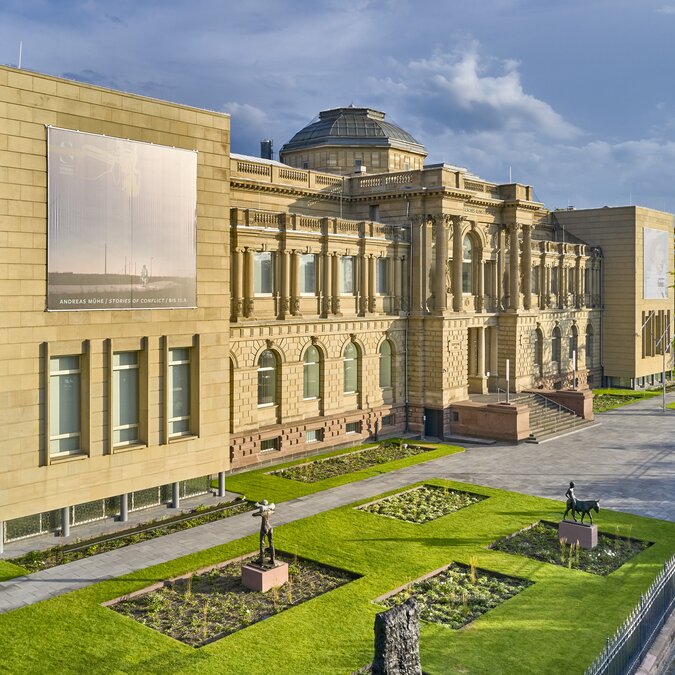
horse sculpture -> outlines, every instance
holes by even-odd
[[[590,520],[591,526],[593,522],[591,510],[595,510],[596,513],[599,513],[599,500],[589,500],[587,501],[575,500],[568,498],[567,503],[567,507],[562,520],[566,519],[568,513],[571,511],[574,522],[577,522],[576,516],[577,512],[581,514],[581,524],[583,524],[584,516],[588,515]]]

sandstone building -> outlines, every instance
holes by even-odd
[[[298,453],[356,442],[381,434],[420,433],[436,436],[464,433],[519,440],[529,435],[527,406],[469,402],[473,394],[534,388],[560,396],[576,382],[580,390],[604,382],[636,387],[662,372],[658,338],[670,325],[674,292],[662,287],[663,270],[673,270],[672,215],[635,208],[550,213],[525,184],[494,184],[453,165],[425,165],[426,149],[381,112],[352,106],[325,111],[280,150],[284,163],[230,153],[228,116],[8,68],[0,68],[0,400],[5,433],[0,441],[0,516],[6,541],[114,515],[125,519],[128,510],[207,491],[215,473],[222,491],[225,472]],[[654,272],[642,251],[659,251],[665,233],[668,250],[665,263],[654,253]]]

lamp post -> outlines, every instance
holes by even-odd
[[[510,402],[510,363],[509,359],[506,359],[506,403],[509,404]]]
[[[657,350],[661,344],[662,358],[662,412],[665,413],[666,407],[666,352],[671,345],[670,340],[666,340],[670,333],[670,324],[668,323],[656,344]]]

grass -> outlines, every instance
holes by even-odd
[[[597,517],[598,530],[655,542],[606,578],[487,548],[493,542],[538,521],[560,519],[565,506],[560,502],[444,480],[427,480],[423,483],[484,495],[487,499],[422,525],[382,517],[353,508],[355,504],[275,527],[275,544],[279,549],[362,576],[353,582],[196,650],[98,604],[159,581],[257,550],[257,536],[252,536],[8,613],[0,616],[1,668],[14,675],[26,673],[131,673],[136,674],[199,673],[308,674],[349,674],[372,659],[374,614],[382,609],[371,601],[451,562],[534,582],[527,588],[459,631],[428,623],[422,624],[421,657],[424,671],[436,675],[452,672],[489,673],[582,673],[603,647],[605,636],[617,629],[675,549],[675,524],[604,510]]]
[[[593,404],[594,412],[598,413],[614,409],[623,406],[659,396],[661,395],[661,389],[657,390],[638,390],[607,388],[593,390],[594,399]]]
[[[27,573],[26,569],[15,564],[9,562],[5,560],[0,560],[0,582],[8,580],[15,577],[23,575]]]
[[[350,473],[335,476],[311,483],[291,480],[280,475],[272,474],[288,468],[333,457],[342,456],[366,448],[374,447],[379,444],[374,443],[325,453],[312,457],[291,461],[270,467],[235,474],[227,477],[227,490],[247,496],[248,500],[257,501],[267,499],[276,503],[300,497],[416,464],[459,452],[464,452],[464,447],[405,440],[411,444],[418,444],[434,449],[419,454],[376,465]],[[386,443],[398,439],[387,439]]]

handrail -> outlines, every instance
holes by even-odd
[[[551,399],[545,395],[540,393],[532,392],[534,396],[538,396],[553,404],[558,406],[559,409],[563,409],[572,414],[576,417],[580,416],[573,410]]]

